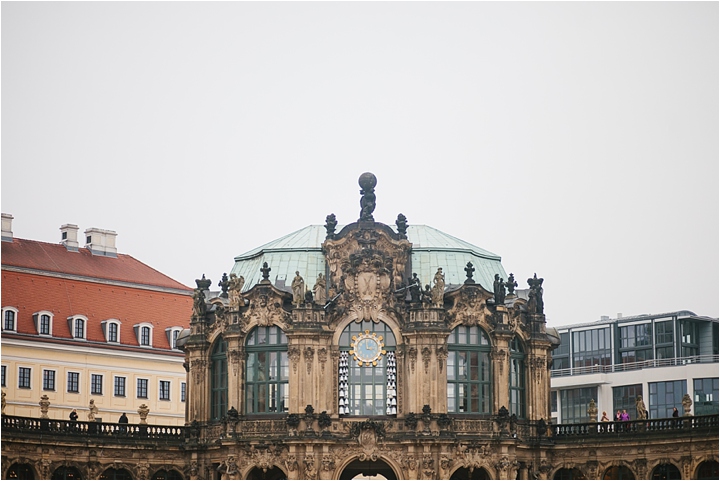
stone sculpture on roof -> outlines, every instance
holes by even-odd
[[[377,184],[377,180],[374,174],[368,172],[361,175],[359,179],[359,184],[362,188],[360,192],[362,196],[360,203],[361,206],[360,221],[374,221],[372,214],[374,211],[376,204],[376,197],[374,192],[374,188]]]

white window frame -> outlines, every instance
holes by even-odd
[[[90,373],[89,384],[89,391],[90,395],[99,396],[103,396],[105,393],[104,385],[105,381],[105,375],[98,373]],[[100,376],[100,392],[94,392],[94,376]]]
[[[170,401],[171,399],[171,393],[172,385],[171,381],[167,380],[159,380],[158,383],[158,400],[161,401]],[[167,383],[167,388],[166,392],[168,397],[164,398],[162,397],[163,391],[162,387],[163,383]]]
[[[175,344],[176,337],[179,336],[183,329],[182,327],[178,326],[174,326],[165,329],[169,347],[174,350],[180,350]],[[174,334],[177,333],[177,336]]]
[[[153,324],[146,322],[141,323],[133,325],[135,333],[137,342],[140,347],[144,347],[151,348],[153,347]],[[149,328],[149,344],[142,344],[142,331],[143,327]]]
[[[70,330],[71,337],[75,340],[87,340],[88,324],[88,318],[83,315],[76,315],[68,317],[68,322]],[[76,325],[78,320],[83,320],[83,337],[76,337]]]
[[[101,326],[105,339],[107,343],[116,344],[121,344],[121,321],[114,319],[108,319],[101,322]],[[117,329],[117,339],[114,341],[109,339],[110,325],[115,325]]]
[[[35,325],[36,330],[39,335],[47,337],[52,337],[53,333],[53,320],[54,316],[52,312],[46,310],[42,310],[33,314],[33,318]],[[49,318],[49,333],[41,333],[41,319],[43,315],[47,315]]]
[[[54,369],[42,369],[42,389],[43,391],[52,392],[56,392],[57,390],[57,371]],[[53,385],[52,389],[46,388],[45,383],[46,385],[46,373],[48,372],[53,372]]]
[[[116,397],[123,397],[123,398],[127,397],[127,377],[125,376],[119,376],[115,375],[113,378],[113,396]],[[117,379],[121,379],[120,378],[124,380],[123,383],[123,394],[118,394],[117,391]]]
[[[18,389],[32,389],[32,367],[20,366],[18,366],[17,373],[17,385]],[[20,373],[22,369],[26,369],[29,371],[28,382],[28,386],[21,386],[20,384],[21,378]]]
[[[17,332],[19,310],[17,308],[10,306],[2,308],[2,331],[9,332]],[[6,312],[13,312],[14,314],[13,329],[5,329],[5,320]]]
[[[80,394],[81,382],[81,380],[80,371],[66,371],[65,387],[65,391],[68,393],[75,394]],[[71,374],[75,374],[77,377],[77,390],[72,392],[69,388]]]

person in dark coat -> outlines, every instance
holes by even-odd
[[[128,419],[125,413],[122,413],[122,414],[119,419],[118,423],[121,424],[128,424]],[[120,426],[120,431],[121,433],[125,433],[126,431],[126,427],[124,426]]]

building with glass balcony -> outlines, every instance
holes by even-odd
[[[554,421],[558,423],[587,422],[590,401],[596,402],[599,413],[606,412],[610,418],[619,411],[626,410],[632,420],[637,416],[635,404],[638,395],[642,396],[650,418],[670,418],[675,408],[683,414],[682,400],[685,393],[691,394],[691,410],[695,415],[718,414],[718,319],[701,316],[685,310],[660,314],[611,318],[605,317],[596,322],[557,327],[561,345],[552,351],[551,390],[551,408]]]

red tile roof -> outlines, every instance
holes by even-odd
[[[2,307],[15,307],[19,311],[16,321],[18,334],[37,334],[32,315],[44,309],[53,313],[52,334],[54,338],[72,339],[67,317],[81,315],[88,318],[86,336],[88,341],[106,342],[101,327],[101,322],[110,319],[120,320],[120,343],[128,345],[139,346],[133,329],[134,325],[145,322],[153,324],[153,347],[164,349],[170,348],[165,332],[166,328],[177,326],[188,327],[192,309],[192,297],[185,295],[58,278],[2,270]]]
[[[11,243],[2,241],[2,307],[13,307],[19,310],[16,321],[18,335],[38,335],[32,317],[38,310],[53,312],[52,338],[73,339],[66,319],[71,316],[81,315],[88,318],[86,340],[107,344],[100,325],[103,320],[113,319],[120,321],[120,341],[122,345],[139,346],[133,326],[145,322],[153,324],[153,348],[170,349],[165,329],[174,326],[188,327],[192,309],[192,290],[129,256],[120,254],[115,258],[92,256],[87,249],[69,253],[64,246],[18,239]],[[56,275],[8,270],[9,266],[33,269],[50,272]],[[185,292],[155,290],[143,286],[179,289]],[[110,285],[105,280],[120,281],[135,285]],[[89,278],[85,279],[61,277],[65,273]],[[93,277],[104,282],[93,282]]]
[[[92,255],[88,248],[80,248],[78,252],[70,252],[62,244],[54,244],[24,239],[14,238],[12,242],[2,242],[2,265],[34,269],[52,272],[109,280],[134,283],[153,286],[186,290],[191,291],[192,289],[176,281],[130,256],[123,254],[118,254],[116,258]]]

